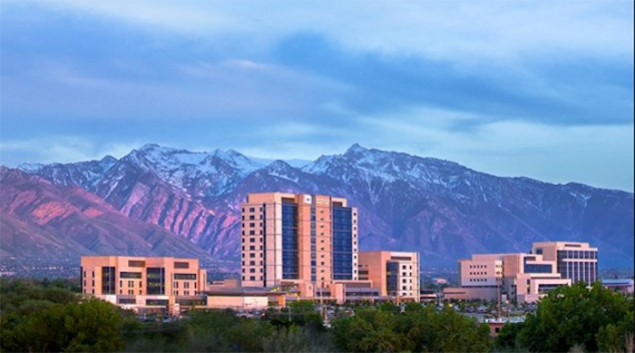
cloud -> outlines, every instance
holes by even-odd
[[[133,148],[138,148],[141,144],[133,142],[129,143],[112,142],[98,143],[93,140],[75,136],[49,136],[44,139],[4,140],[0,141],[0,148],[1,164],[6,166],[15,167],[23,163],[67,163],[92,160],[99,160],[108,155],[119,158],[131,152]]]
[[[529,1],[507,2],[376,1],[312,2],[226,1],[196,2],[151,1],[117,2],[63,0],[52,2],[4,2],[0,31],[12,34],[2,37],[1,105],[2,125],[2,157],[15,163],[30,161],[68,161],[98,158],[118,144],[128,151],[151,141],[178,147],[231,148],[260,157],[313,159],[322,154],[341,153],[355,141],[372,147],[444,158],[499,175],[526,175],[549,180],[587,180],[594,185],[633,187],[633,1]]]
[[[162,31],[169,30],[190,35],[213,38],[235,34],[253,38],[253,43],[274,41],[279,37],[302,31],[317,31],[354,51],[375,52],[391,55],[398,54],[421,55],[429,58],[468,63],[474,60],[515,60],[528,54],[582,52],[603,56],[614,55],[629,57],[633,55],[633,3],[629,1],[528,1],[512,2],[490,1],[475,3],[468,1],[448,2],[438,1],[383,1],[363,2],[355,1],[333,2],[246,1],[238,2],[223,1],[203,2],[155,1],[114,2],[55,1],[46,5],[80,11],[121,21],[131,25]]]
[[[579,182],[594,186],[612,188],[631,191],[634,172],[633,133],[634,124],[558,126],[520,120],[498,121],[480,125],[474,129],[464,130],[451,128],[453,124],[460,124],[476,117],[454,118],[448,124],[446,116],[453,116],[455,112],[438,112],[423,110],[428,114],[442,116],[435,118],[426,118],[416,111],[406,120],[396,120],[386,116],[366,117],[359,122],[369,127],[371,131],[359,142],[368,146],[451,160],[477,170],[500,176],[525,176],[556,183]],[[418,122],[425,120],[425,124]]]

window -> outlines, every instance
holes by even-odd
[[[174,279],[177,280],[196,280],[197,277],[196,274],[174,274]]]
[[[120,272],[120,278],[131,278],[138,279],[142,278],[142,273],[140,272]]]
[[[115,267],[102,267],[102,294],[115,294]],[[120,285],[121,288],[121,282]]]
[[[174,264],[174,268],[177,269],[189,269],[189,263],[187,262],[175,262]]]
[[[154,295],[158,294],[162,295],[165,294],[165,269],[161,267],[157,267],[153,268],[146,268],[147,274],[147,289],[149,295]]]

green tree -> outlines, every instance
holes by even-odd
[[[396,312],[387,306],[381,309],[357,309],[354,317],[344,317],[338,318],[333,322],[334,343],[339,349],[349,352],[387,352],[410,351],[420,352],[427,351],[439,351],[484,352],[489,351],[491,344],[488,325],[479,325],[475,320],[464,316],[449,308],[437,313],[434,307],[424,307],[412,305],[403,313]]]
[[[302,326],[309,324],[318,327],[322,327],[322,317],[319,312],[315,308],[313,302],[304,300],[289,302],[289,306],[291,317],[291,323]]]
[[[13,313],[11,318],[4,322],[2,329],[2,350],[16,352],[30,351],[49,352],[73,352],[77,351],[94,352],[106,352],[120,350],[123,346],[123,340],[118,332],[119,324],[121,318],[113,305],[96,299],[92,299],[82,303],[56,304],[51,305],[42,310],[26,314]]]
[[[592,352],[600,350],[599,342],[607,346],[601,348],[610,348],[614,343],[617,327],[623,324],[625,328],[618,335],[624,336],[633,331],[633,325],[627,327],[629,315],[632,311],[632,304],[628,303],[626,298],[609,290],[602,288],[600,283],[596,282],[589,290],[584,283],[578,283],[568,287],[559,287],[540,300],[536,313],[528,315],[523,328],[518,334],[518,343],[532,351],[568,351],[574,347],[582,347],[586,350]]]
[[[521,348],[518,339],[519,334],[523,329],[525,324],[521,322],[522,323],[508,323],[504,325],[498,333],[494,344],[497,349],[504,351],[519,349]]]
[[[120,350],[123,346],[123,340],[119,332],[119,328],[122,318],[116,307],[109,303],[96,299],[91,299],[79,304],[72,303],[66,306],[66,314],[64,318],[64,330],[67,342],[62,343],[67,346],[64,350],[68,352],[107,352]]]

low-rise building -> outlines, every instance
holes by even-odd
[[[363,252],[359,252],[359,280],[369,280],[374,288],[378,288],[380,297],[389,297],[398,301],[402,300],[420,302],[420,297],[419,254],[415,252],[368,251]]]
[[[186,308],[207,306],[207,297],[202,293],[206,288],[206,271],[199,268],[199,259],[184,259],[169,257],[139,257],[117,256],[83,256],[81,260],[81,278],[82,292],[104,300],[128,309],[139,311],[149,310],[164,311],[175,314]]]
[[[630,294],[634,293],[634,279],[604,279],[601,281],[602,287],[613,290],[616,292],[624,294]]]
[[[471,299],[494,300],[511,300],[519,303],[534,302],[556,287],[571,284],[571,279],[562,278],[560,274],[556,272],[556,262],[543,260],[542,255],[517,253],[513,254],[481,254],[473,255],[471,259],[459,259],[459,288],[447,288],[443,291],[445,299],[467,300]]]
[[[473,255],[471,259],[465,259],[459,260],[459,288],[444,288],[444,298],[449,299],[456,299],[463,300],[467,299],[504,300],[513,300],[520,303],[529,302],[534,302],[551,290],[557,287],[583,281],[589,285],[597,280],[598,249],[590,247],[589,243],[573,242],[535,242],[530,253],[494,254],[485,254]]]

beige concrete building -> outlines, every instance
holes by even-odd
[[[534,302],[551,290],[559,286],[571,284],[571,280],[562,278],[556,270],[556,261],[546,261],[541,255],[519,253],[513,254],[483,254],[473,255],[471,259],[465,259],[459,260],[459,288],[446,288],[443,295],[447,299],[458,299],[463,300],[472,299],[495,300],[512,300],[520,303],[529,302]]]
[[[247,194],[247,200],[242,205],[241,244],[241,286],[271,288],[289,285],[298,287],[302,297],[311,298],[327,293],[332,296],[344,282],[358,280],[358,249],[357,208],[347,207],[347,199],[321,195],[279,193]]]
[[[578,242],[537,242],[533,244],[531,254],[542,255],[546,261],[554,261],[557,267],[557,271],[564,278],[571,279],[572,283],[576,283],[582,281],[589,285],[598,280],[598,270],[597,266],[598,260],[598,248],[590,247],[590,243]]]
[[[86,256],[81,258],[81,276],[82,292],[110,302],[125,308],[137,310],[149,309],[166,310],[176,315],[183,309],[195,306],[207,306],[207,301],[205,296],[201,294],[206,288],[206,271],[200,269],[198,259],[183,259],[168,257],[138,257],[116,256]]]
[[[390,297],[400,300],[420,301],[420,285],[419,274],[420,266],[418,253],[414,252],[367,251],[369,252],[359,252],[359,280],[368,280],[372,283],[372,287],[379,289],[379,295],[383,297]]]
[[[558,274],[555,261],[546,260],[540,255],[520,253],[507,255],[503,259],[503,272],[502,291],[507,297],[520,303],[529,302],[535,302],[551,290],[561,286],[571,285],[571,279],[563,278]]]

